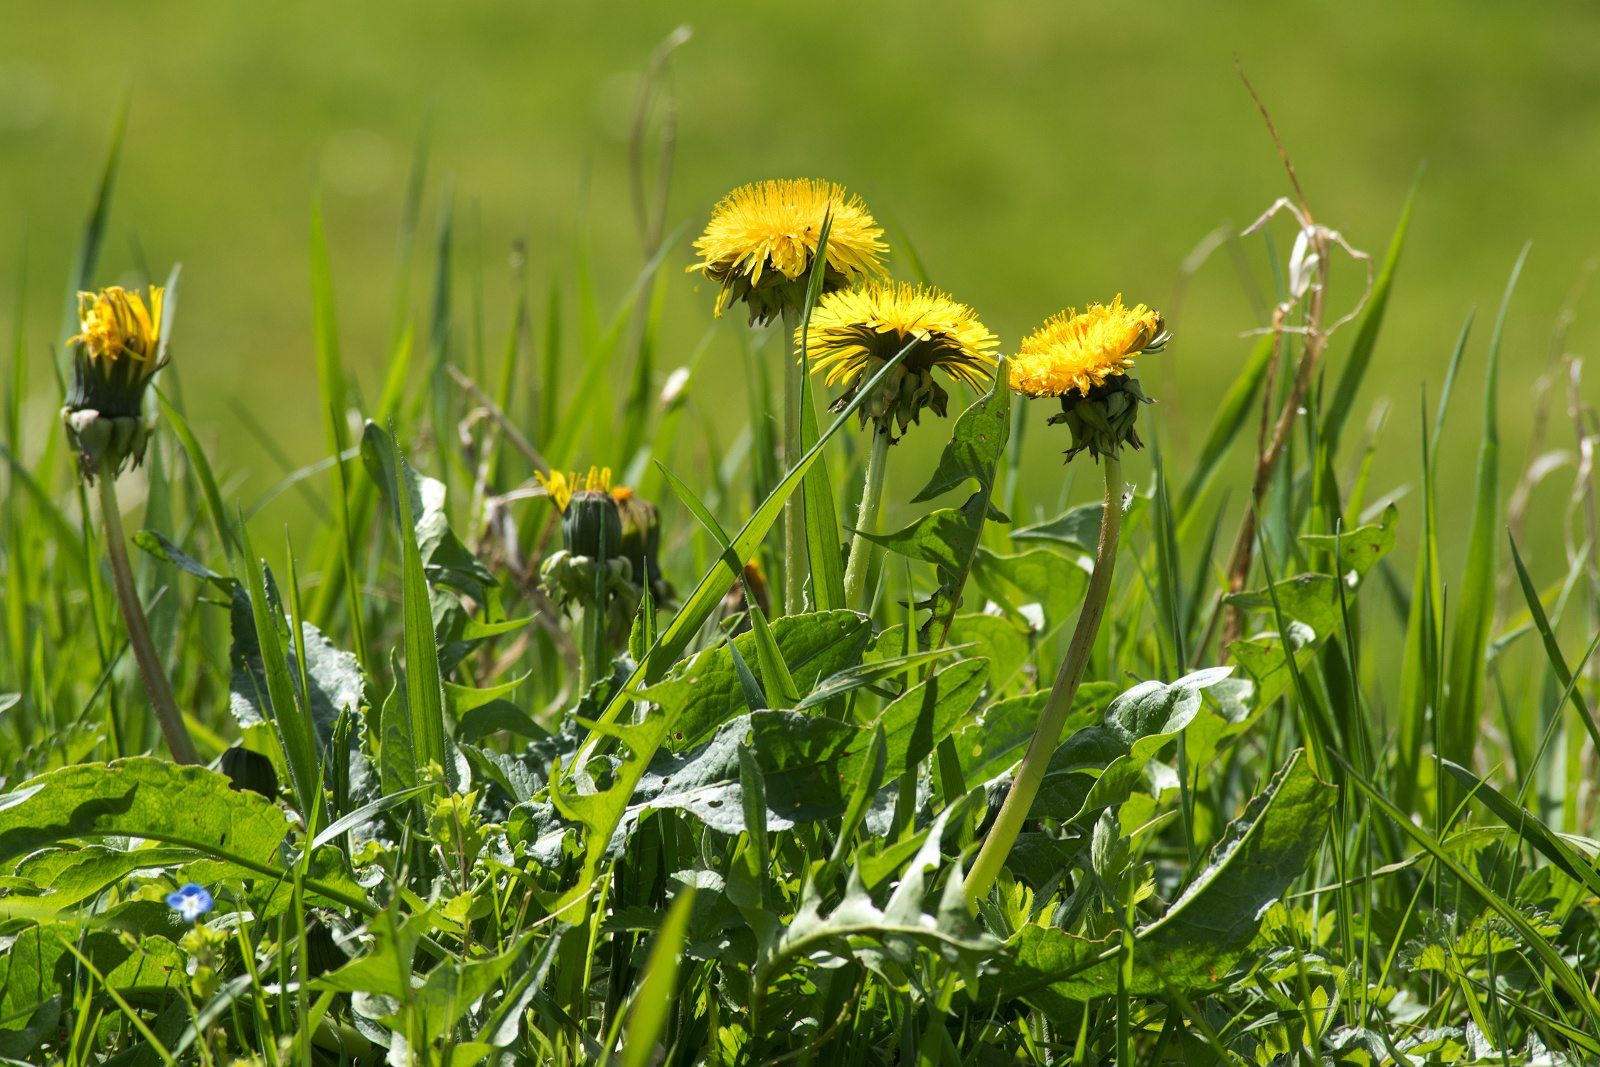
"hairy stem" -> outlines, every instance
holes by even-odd
[[[857,605],[863,591],[871,558],[872,543],[863,534],[876,534],[878,514],[881,506],[890,435],[888,425],[875,422],[865,474],[864,485],[845,575],[845,605]]]
[[[98,481],[99,494],[109,562],[115,588],[126,630],[149,699],[174,760],[182,764],[196,764],[200,762],[192,740],[178,708],[168,679],[156,650],[134,581],[112,475],[103,471]]]
[[[1100,626],[1111,585],[1122,519],[1122,491],[1119,459],[1110,455],[1103,457],[1104,499],[1101,525],[1093,572],[1069,647],[1030,743],[997,817],[963,884],[970,907],[986,894],[995,881],[1017,839],[1037,795],[1083,675]]]

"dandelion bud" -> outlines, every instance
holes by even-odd
[[[1010,387],[1028,397],[1058,397],[1063,411],[1048,421],[1068,425],[1072,444],[1066,453],[1068,459],[1087,449],[1093,457],[1116,456],[1124,445],[1139,449],[1142,445],[1135,428],[1139,406],[1149,402],[1136,379],[1127,374],[1139,354],[1160,351],[1170,338],[1161,315],[1145,306],[1124,307],[1120,294],[1111,304],[1093,304],[1080,314],[1070,309],[1053,317],[1023,341],[1020,352],[1010,361]]]
[[[140,464],[149,437],[143,414],[143,399],[147,385],[161,365],[160,343],[163,289],[150,286],[148,300],[138,292],[112,286],[97,293],[79,293],[80,332],[67,342],[73,349],[72,377],[62,418],[77,458],[81,477],[90,480],[107,469],[113,478],[129,463]]]
[[[610,468],[591,467],[586,474],[554,472],[548,476],[535,475],[562,516],[563,541],[568,552],[579,557],[611,559],[621,555],[622,524],[617,505],[610,495]]]
[[[586,491],[575,493],[563,515],[562,527],[564,542],[570,551],[578,555],[599,559],[611,559],[621,555],[623,530],[620,513],[616,503],[606,491]]]
[[[659,513],[655,505],[636,494],[630,487],[618,486],[610,492],[617,506],[621,522],[621,554],[630,564],[632,580],[642,587],[647,585],[657,603],[671,599],[672,587],[662,577],[659,565],[659,556],[661,535]]]

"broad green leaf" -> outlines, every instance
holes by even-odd
[[[1012,531],[1011,538],[1015,543],[1039,542],[1063,545],[1091,556],[1097,552],[1103,505],[1100,501],[1073,506],[1054,519],[1018,528]],[[1129,531],[1148,506],[1149,501],[1141,495],[1132,494],[1124,510],[1124,533]]]
[[[305,676],[309,684],[309,707],[318,747],[325,750],[332,740],[334,726],[341,712],[358,713],[363,703],[364,679],[355,655],[337,648],[322,632],[309,622],[302,622],[302,641],[306,657]],[[275,719],[275,712],[249,598],[245,591],[234,583],[231,613],[233,639],[230,651],[231,670],[229,708],[236,721],[245,728]],[[291,679],[302,675],[295,647],[285,647],[285,661]]]
[[[1071,820],[1124,798],[1114,792],[1128,788],[1154,754],[1188,725],[1202,706],[1202,690],[1226,678],[1232,668],[1211,668],[1191,673],[1170,684],[1153,681],[1143,682],[1121,694],[1107,707],[1103,723],[1074,732],[1053,754],[1031,811],[1032,817]],[[1090,804],[1098,798],[1104,803]]]
[[[980,546],[976,554],[972,575],[979,589],[1014,617],[1022,619],[1042,634],[1051,634],[1075,618],[1088,584],[1088,575],[1078,564],[1054,549],[1046,547],[1035,548],[1016,555],[1000,555]]]
[[[890,780],[914,771],[939,743],[961,725],[982,696],[987,679],[988,663],[981,659],[967,659],[945,666],[925,681],[911,688],[885,708],[867,726],[881,726],[885,734],[885,750]],[[864,738],[841,762],[840,773],[849,781],[869,771],[870,747]]]
[[[1389,504],[1377,523],[1360,526],[1339,535],[1302,535],[1302,541],[1313,549],[1324,549],[1331,560],[1337,544],[1337,575],[1307,573],[1279,579],[1270,590],[1265,588],[1228,596],[1228,604],[1246,611],[1263,614],[1275,626],[1280,611],[1288,626],[1297,669],[1306,670],[1316,650],[1343,628],[1344,609],[1351,605],[1362,580],[1395,547],[1398,508]],[[1292,680],[1280,636],[1275,630],[1242,638],[1230,645],[1229,654],[1256,681],[1258,702],[1265,707],[1291,688]]]
[[[15,868],[16,875],[33,882],[42,891],[37,899],[50,912],[62,910],[96,895],[120,881],[136,870],[181,866],[196,859],[192,851],[172,846],[152,846],[128,849],[113,848],[96,844],[41,850],[25,857]],[[7,902],[19,899],[13,894]]]
[[[997,702],[984,710],[977,720],[957,733],[954,739],[965,779],[976,786],[1008,772],[1021,759],[1049,696],[1048,689],[1026,695]],[[1098,723],[1117,692],[1116,685],[1108,682],[1087,682],[1079,686],[1062,731],[1069,735]]]
[[[995,470],[1009,438],[1011,395],[1005,379],[1006,369],[1003,363],[997,370],[995,386],[965,411],[957,420],[934,473],[925,487],[912,499],[912,503],[922,503],[954,489],[970,479],[987,488],[992,488]]]
[[[1254,681],[1259,705],[1265,708],[1291,689],[1293,681],[1287,666],[1282,635],[1274,632],[1239,639],[1229,647],[1230,656]],[[1318,635],[1310,626],[1291,620],[1288,625],[1289,643],[1297,668],[1303,672],[1309,668],[1317,649],[1326,635]]]
[[[701,652],[684,663],[670,678],[643,691],[642,695],[653,701],[672,700],[681,707],[681,717],[667,743],[678,752],[702,743],[718,726],[744,708],[744,699],[733,657],[728,644]],[[809,694],[821,679],[859,665],[870,634],[870,623],[866,617],[853,611],[839,610],[778,618],[771,623],[772,638],[798,692]],[[730,642],[756,673],[756,680],[767,690],[757,657],[756,635],[749,631]]]
[[[861,533],[862,537],[888,550],[913,559],[928,563],[948,572],[962,571],[976,546],[987,502],[987,494],[980,492],[972,495],[961,509],[937,509],[923,516],[901,530],[881,535]]]
[[[1324,835],[1338,793],[1311,773],[1301,752],[1296,752],[1263,794],[1252,801],[1214,849],[1208,861],[1161,918],[1135,931],[1136,963],[1128,993],[1135,996],[1163,996],[1170,990],[1185,993],[1217,985],[1254,937],[1266,909],[1282,897],[1303,872]],[[1011,958],[1001,960],[1000,999],[1023,997],[1048,1011],[1071,1001],[1091,1001],[1117,993],[1117,939],[1093,940],[1051,927],[1027,924],[1007,944]]]
[[[1345,578],[1348,584],[1353,584],[1350,579],[1361,579],[1394,548],[1396,541],[1396,525],[1399,514],[1398,507],[1391,503],[1385,509],[1377,523],[1363,525],[1335,535],[1305,534],[1301,536],[1301,542],[1310,548],[1326,550],[1330,555],[1338,548],[1337,575]]]
[[[959,862],[948,871],[936,907],[927,911],[929,875],[944,866],[939,846],[945,825],[956,804],[940,813],[883,906],[874,902],[859,871],[852,869],[844,896],[830,911],[823,913],[825,901],[811,884],[804,891],[797,911],[755,973],[758,996],[801,959],[817,963],[854,958],[878,973],[914,962],[917,948],[931,949],[973,979],[980,964],[992,958],[999,944],[976,926],[966,908]]]
[[[197,849],[214,856],[224,852],[260,865],[275,864],[289,827],[282,810],[253,792],[233,790],[227,777],[199,767],[178,765],[153,757],[135,757],[112,762],[73,765],[30,780],[0,798],[0,862],[10,861],[35,850],[69,841],[91,842],[114,836],[138,837],[168,845]]]
[[[874,660],[843,669],[819,680],[796,706],[796,710],[803,710],[821,705],[862,688],[875,686],[902,676],[913,668],[948,657],[961,650],[969,650],[970,646],[954,645],[943,648]],[[876,643],[877,647],[894,649],[904,647],[904,625],[896,625],[881,632]]]
[[[746,808],[746,789],[741,764],[742,754],[753,757],[764,789],[765,831],[788,830],[801,823],[839,816],[854,780],[835,766],[846,749],[863,732],[857,726],[820,716],[781,710],[761,710],[736,717],[723,725],[709,742],[686,755],[659,753],[639,782],[621,826],[623,833],[646,811],[672,809],[690,814],[711,828],[733,836],[750,830]],[[613,850],[622,842],[612,841]]]

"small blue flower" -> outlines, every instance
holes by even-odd
[[[178,911],[186,922],[194,923],[214,908],[214,901],[210,893],[203,887],[195,883],[188,883],[178,890],[167,895],[166,900],[170,907]]]

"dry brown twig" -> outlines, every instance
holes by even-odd
[[[1286,171],[1294,198],[1281,197],[1241,233],[1241,237],[1260,231],[1281,214],[1289,214],[1298,230],[1289,262],[1286,298],[1273,309],[1270,327],[1274,345],[1264,384],[1256,461],[1249,505],[1229,556],[1226,593],[1215,605],[1196,655],[1209,646],[1223,618],[1227,595],[1242,592],[1252,568],[1259,508],[1286,448],[1296,419],[1300,416],[1331,334],[1360,315],[1372,290],[1374,270],[1370,255],[1352,246],[1338,231],[1316,223],[1291,160],[1262,99],[1235,56],[1236,70],[1260,113]],[[1346,314],[1326,326],[1327,290],[1333,255],[1337,250],[1365,267],[1366,281],[1361,297]],[[1273,408],[1285,343],[1289,334],[1303,337],[1290,391],[1274,417]],[[1238,610],[1227,612],[1220,652],[1225,658],[1227,647],[1239,638],[1244,618]]]

